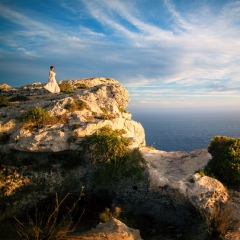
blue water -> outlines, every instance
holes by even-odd
[[[133,120],[140,122],[144,127],[146,138],[146,144],[159,150],[170,151],[190,151],[198,149],[207,148],[213,136],[218,135],[239,138],[240,136],[240,111],[226,111],[222,112],[220,111],[208,112],[200,111],[202,112],[192,111],[168,111],[164,110],[152,111],[137,111],[131,110]]]

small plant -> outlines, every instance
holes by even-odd
[[[202,176],[208,176],[214,178],[216,178],[213,173],[212,173],[210,168],[206,166],[204,169],[199,169],[194,172],[197,173],[198,173]]]
[[[71,103],[66,105],[65,108],[66,109],[70,112],[79,111],[83,111],[85,109],[89,109],[89,107],[85,101],[78,99],[73,99],[75,100]]]
[[[73,232],[76,228],[79,223],[84,212],[82,213],[75,223],[74,220],[76,213],[78,209],[77,205],[83,195],[83,191],[84,187],[82,187],[82,190],[76,202],[70,207],[66,209],[64,214],[60,218],[60,211],[62,206],[69,194],[64,197],[61,200],[56,192],[55,199],[55,206],[49,210],[45,212],[40,213],[36,207],[35,215],[33,218],[27,215],[28,222],[26,223],[21,222],[16,216],[15,218],[18,224],[18,234],[21,239],[28,240],[64,240],[68,239],[68,234]]]
[[[90,136],[85,137],[81,143],[80,141],[80,145],[83,149],[83,152],[88,154],[93,164],[101,163],[95,172],[93,177],[93,181],[100,182],[104,184],[110,184],[113,182],[117,181],[123,177],[131,177],[135,179],[140,180],[143,176],[143,165],[145,164],[145,160],[139,150],[140,149],[129,150],[128,146],[131,139],[120,136],[125,133],[126,133],[124,129],[118,130],[113,130],[109,127],[104,127],[94,134]]]
[[[24,101],[30,100],[29,99],[29,98],[23,95],[19,95],[15,96],[9,99],[11,102],[21,101],[19,102]]]
[[[211,239],[215,239],[217,237],[223,237],[228,231],[231,224],[234,220],[233,219],[233,208],[232,210],[229,206],[225,206],[223,203],[219,203],[219,201],[213,208],[211,213],[205,214],[204,215],[206,222],[209,234],[210,234]]]
[[[130,112],[122,108],[119,108],[119,111],[122,113],[128,113]]]
[[[24,125],[23,126],[24,128],[29,129],[36,127],[39,128],[43,127],[45,125],[50,125],[59,123],[62,124],[68,122],[69,118],[67,114],[65,114],[57,116],[52,116],[50,112],[46,110],[39,107],[36,107],[26,112],[20,117],[20,121],[22,121]]]
[[[114,207],[113,211],[112,212],[109,208],[105,208],[105,210],[99,214],[99,217],[101,221],[105,223],[106,222],[107,222],[113,218],[118,218],[120,216],[121,212],[122,212],[120,207]]]
[[[39,107],[34,107],[34,108],[24,113],[21,117],[21,121],[24,123],[38,123],[42,122],[47,118],[50,116],[50,112],[46,110]]]
[[[114,114],[103,114],[102,113],[101,118],[105,120],[110,120],[116,118],[116,115]]]
[[[61,92],[70,93],[75,92],[75,91],[72,85],[68,82],[63,82],[59,84],[60,90]]]
[[[72,143],[76,142],[78,138],[77,136],[72,134],[72,135],[68,137],[67,141],[69,144]]]
[[[82,83],[81,83],[80,82],[75,85],[78,89],[85,89],[90,87],[86,84]]]
[[[121,139],[119,130],[113,130],[108,126],[107,126],[100,129],[94,134],[90,136],[85,137],[81,143],[79,145],[83,147],[83,151],[86,153],[90,153],[92,162],[94,164],[99,161],[102,162],[118,161],[118,158],[123,157],[128,151],[127,145],[128,146],[130,142],[131,141],[127,138],[122,138]]]
[[[2,95],[0,95],[0,108],[3,107],[10,106],[11,104],[7,98]]]
[[[240,138],[232,138],[223,136],[215,136],[211,141],[209,146],[208,147],[208,152],[212,155],[212,159],[209,162],[206,168],[208,172],[212,173],[216,178],[225,183],[233,185],[239,185],[240,183]]]
[[[109,113],[109,110],[107,108],[103,107],[100,109],[104,112],[101,114],[101,118],[105,120],[110,120],[116,118],[115,114],[113,114]]]
[[[99,108],[102,110],[103,114],[107,114],[108,113],[108,109],[104,107]]]
[[[96,119],[92,116],[84,116],[84,119],[88,122],[94,122],[95,120]]]

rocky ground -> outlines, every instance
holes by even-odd
[[[142,125],[131,119],[131,114],[125,110],[129,100],[128,92],[120,83],[113,79],[100,78],[71,80],[67,82],[73,87],[74,92],[69,93],[51,94],[45,91],[41,82],[15,89],[5,85],[0,86],[1,94],[9,99],[20,96],[26,96],[27,100],[14,102],[9,106],[0,108],[0,134],[1,140],[0,149],[1,153],[11,153],[13,158],[32,159],[45,163],[54,155],[55,163],[48,164],[48,168],[43,169],[38,166],[18,167],[1,168],[0,188],[5,190],[0,192],[0,207],[5,206],[0,214],[1,219],[17,214],[35,202],[44,200],[49,195],[60,189],[77,193],[83,184],[90,190],[88,180],[94,169],[89,163],[83,163],[74,169],[69,170],[61,168],[60,162],[65,160],[69,154],[77,153],[78,143],[69,139],[75,138],[79,140],[94,133],[101,127],[109,125],[114,129],[123,129],[127,132],[123,136],[130,138],[132,148],[138,147],[146,160],[144,179],[138,182],[134,182],[130,179],[122,179],[118,184],[111,187],[98,186],[100,193],[104,191],[112,194],[111,201],[135,210],[135,217],[141,217],[143,224],[149,225],[148,217],[155,222],[153,227],[149,226],[150,238],[145,234],[144,239],[155,240],[191,239],[198,240],[207,239],[206,227],[202,227],[202,222],[196,219],[196,211],[205,214],[209,214],[215,205],[219,201],[232,207],[233,221],[230,226],[231,230],[223,239],[230,240],[240,239],[240,194],[239,189],[226,188],[223,184],[215,179],[195,173],[195,171],[204,168],[211,158],[206,149],[197,150],[190,152],[166,152],[145,146],[145,134]],[[116,219],[112,219],[109,223],[98,225],[95,230],[69,237],[69,239],[126,239],[141,239],[138,230],[134,230]],[[18,116],[36,106],[46,109],[54,116],[67,115],[69,120],[65,123],[59,123],[43,126],[39,129],[35,128],[23,128]],[[77,100],[83,101],[88,105],[87,109],[71,112],[66,109],[67,105]],[[160,228],[165,228],[158,223],[169,222],[168,227],[178,226],[173,235],[165,236],[161,235]],[[0,230],[6,230],[11,223],[3,222]],[[26,188],[24,194],[17,190]]]

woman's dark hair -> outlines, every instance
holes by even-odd
[[[55,66],[50,66],[50,70],[52,70],[54,67]]]

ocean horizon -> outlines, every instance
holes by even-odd
[[[154,147],[156,149],[166,151],[184,151],[189,152],[198,149],[206,149],[214,136],[225,136],[239,138],[240,136],[240,111],[228,110],[222,111],[218,110],[214,111],[199,110],[201,111],[179,110],[137,110],[131,109],[132,119],[141,123],[145,131],[146,145]]]

